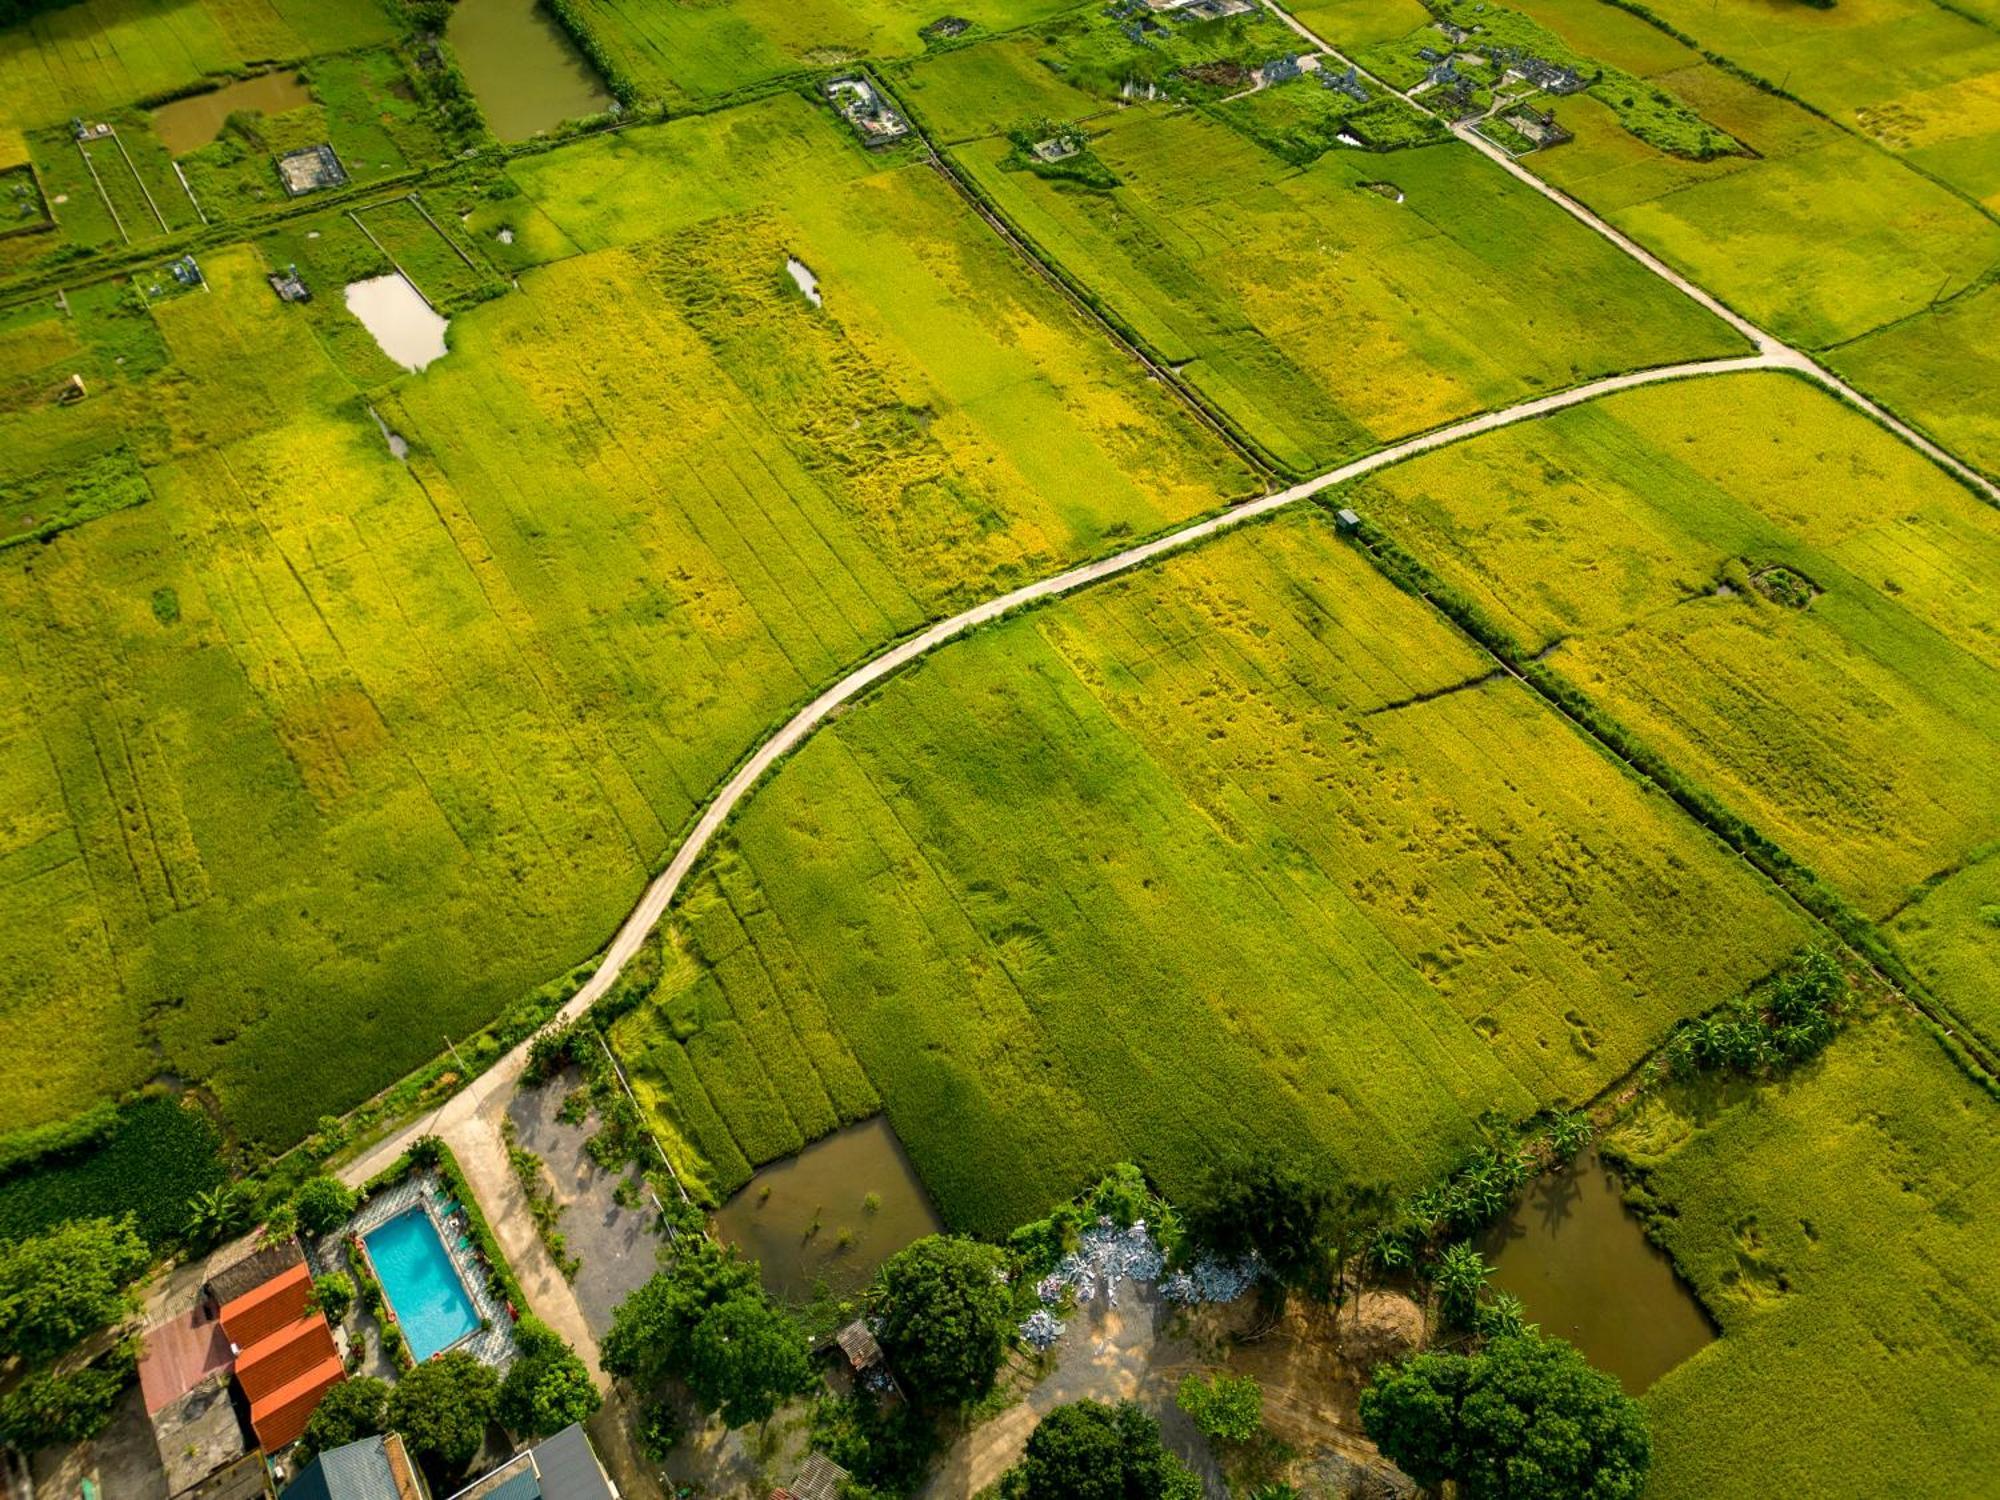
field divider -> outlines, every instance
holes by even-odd
[[[163,234],[171,232],[168,224],[115,129],[110,135],[149,208],[153,212]]]
[[[131,246],[131,237],[104,187],[93,161],[80,140],[76,145],[80,155],[84,161],[100,197],[126,245]]]

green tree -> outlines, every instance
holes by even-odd
[[[601,1397],[583,1361],[554,1332],[535,1319],[526,1318],[515,1327],[518,1356],[500,1387],[498,1414],[503,1425],[518,1435],[544,1437],[589,1418],[601,1406]]]
[[[315,1281],[312,1296],[313,1303],[331,1323],[340,1323],[356,1298],[356,1288],[350,1276],[342,1272],[331,1272]]]
[[[1438,1295],[1440,1310],[1448,1323],[1461,1328],[1472,1328],[1478,1312],[1479,1298],[1492,1272],[1480,1254],[1468,1241],[1460,1241],[1447,1246],[1440,1256],[1433,1270],[1433,1281]]]
[[[880,1338],[902,1383],[915,1400],[932,1405],[949,1405],[975,1399],[990,1388],[1013,1326],[1012,1298],[1001,1276],[1006,1261],[999,1250],[962,1237],[933,1235],[917,1241],[890,1258],[881,1271]]]
[[[1044,1416],[1028,1440],[1021,1462],[1004,1477],[1001,1490],[1005,1500],[1174,1500],[1202,1494],[1198,1481],[1161,1444],[1158,1424],[1130,1401],[1113,1406],[1086,1400],[1055,1408]]]
[[[27,1454],[48,1446],[81,1442],[97,1435],[108,1425],[119,1397],[131,1375],[134,1363],[127,1358],[110,1360],[66,1374],[44,1374],[30,1378],[0,1398],[0,1441]]]
[[[32,1364],[44,1362],[70,1349],[86,1335],[124,1315],[133,1305],[126,1288],[148,1265],[151,1255],[128,1218],[68,1221],[29,1239],[0,1243],[0,1354],[15,1354]]]
[[[296,1191],[292,1200],[298,1224],[308,1235],[321,1236],[330,1233],[348,1220],[355,1210],[355,1193],[332,1176],[322,1175],[307,1179]]]
[[[460,1472],[480,1450],[487,1424],[496,1412],[499,1382],[493,1370],[463,1350],[453,1350],[422,1363],[401,1377],[389,1394],[386,1410],[388,1427],[402,1435],[409,1448],[425,1460],[436,1475],[447,1476]]]
[[[1462,1500],[1634,1500],[1642,1491],[1650,1460],[1650,1442],[1639,1408],[1612,1379],[1593,1369],[1569,1343],[1525,1334],[1495,1339],[1478,1355],[1422,1353],[1380,1374],[1360,1398],[1362,1425],[1384,1454],[1419,1483],[1434,1488],[1456,1480]]]
[[[1323,1296],[1341,1290],[1341,1273],[1350,1250],[1381,1218],[1388,1204],[1388,1194],[1374,1185],[1351,1183],[1330,1166],[1268,1152],[1229,1161],[1212,1171],[1188,1219],[1194,1238],[1219,1254],[1236,1260],[1256,1252],[1281,1284]]]
[[[768,1417],[782,1398],[803,1392],[812,1382],[806,1340],[788,1315],[769,1301],[758,1282],[756,1265],[698,1238],[681,1250],[672,1263],[635,1291],[617,1308],[602,1350],[605,1369],[651,1389],[669,1377],[685,1380],[706,1409],[720,1411],[731,1426]]]
[[[250,1221],[251,1201],[239,1183],[225,1183],[194,1195],[187,1203],[187,1236],[195,1245],[211,1245],[244,1227]]]
[[[1182,1380],[1177,1391],[1177,1404],[1206,1436],[1219,1441],[1243,1444],[1253,1440],[1262,1432],[1262,1389],[1255,1379],[1217,1373],[1205,1379],[1191,1375]]]
[[[325,1393],[307,1425],[303,1437],[305,1451],[296,1468],[315,1455],[388,1430],[387,1407],[390,1388],[385,1381],[371,1377],[354,1377],[334,1386]]]

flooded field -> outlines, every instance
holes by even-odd
[[[884,1118],[879,1116],[822,1138],[793,1157],[765,1166],[714,1215],[719,1237],[761,1263],[765,1285],[780,1296],[804,1299],[821,1280],[837,1293],[862,1287],[886,1258],[912,1241],[942,1229],[942,1224],[896,1136]]]
[[[1703,1308],[1674,1273],[1669,1258],[1646,1238],[1639,1221],[1623,1203],[1621,1179],[1592,1151],[1566,1169],[1537,1178],[1518,1207],[1479,1246],[1494,1269],[1492,1286],[1518,1296],[1544,1333],[1570,1340],[1596,1366],[1615,1376],[1633,1395],[1716,1337]]]
[[[613,102],[600,77],[537,0],[460,0],[450,18],[448,36],[462,69],[493,132],[502,140],[522,140],[570,119],[601,113]]]
[[[183,156],[216,140],[229,114],[254,110],[267,114],[277,114],[311,103],[311,95],[295,73],[282,70],[227,85],[217,90],[175,100],[151,112],[152,130],[173,157]]]
[[[363,323],[387,356],[407,370],[418,371],[448,352],[445,337],[448,321],[433,310],[409,281],[399,274],[393,273],[348,284],[344,291],[347,309]]]

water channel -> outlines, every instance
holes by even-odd
[[[764,1284],[780,1296],[804,1300],[821,1280],[835,1293],[850,1292],[866,1284],[880,1264],[899,1249],[944,1227],[899,1141],[883,1116],[877,1116],[824,1137],[795,1155],[764,1167],[714,1215],[719,1237],[761,1263]]]
[[[181,157],[217,140],[229,115],[241,111],[258,111],[270,116],[312,103],[312,97],[296,73],[282,70],[225,85],[219,89],[174,100],[151,112],[152,130],[172,157]]]
[[[457,0],[449,24],[447,37],[492,131],[503,141],[522,140],[572,119],[602,113],[613,101],[596,71],[537,0]]]
[[[1634,1395],[1716,1337],[1704,1309],[1674,1271],[1670,1259],[1647,1239],[1640,1222],[1623,1201],[1623,1183],[1593,1150],[1566,1168],[1537,1178],[1508,1217],[1493,1229],[1479,1246],[1493,1268],[1492,1287],[1518,1296],[1544,1333],[1570,1340],[1596,1366],[1615,1377]]]

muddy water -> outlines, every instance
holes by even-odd
[[[1592,1151],[1565,1170],[1537,1178],[1513,1213],[1492,1231],[1480,1247],[1494,1268],[1493,1286],[1518,1296],[1544,1333],[1570,1340],[1597,1367],[1615,1376],[1633,1395],[1716,1337],[1703,1308],[1675,1274],[1669,1259],[1646,1239],[1637,1217],[1622,1203],[1623,1183]]]
[[[821,1279],[837,1294],[862,1287],[887,1257],[915,1240],[943,1228],[902,1147],[884,1118],[879,1116],[824,1137],[795,1156],[764,1167],[714,1215],[719,1236],[761,1263],[765,1285],[781,1296],[805,1299]]]
[[[537,0],[458,0],[448,26],[448,39],[492,131],[503,141],[522,140],[570,119],[602,113],[613,102],[600,77]]]
[[[276,115],[312,102],[308,91],[295,73],[280,71],[226,85],[217,90],[173,101],[151,112],[151,122],[154,132],[171,156],[180,157],[217,139],[229,114],[251,110]]]
[[[412,284],[402,276],[394,273],[348,284],[344,291],[347,309],[362,322],[389,358],[408,370],[419,371],[448,352],[445,337],[448,321],[431,309]]]

